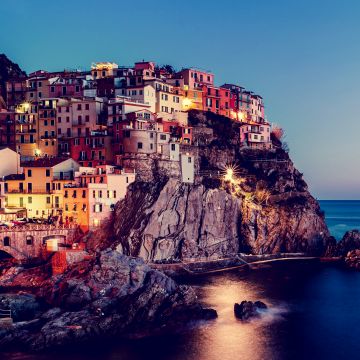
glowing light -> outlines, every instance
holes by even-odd
[[[28,111],[30,107],[31,104],[29,102],[26,102],[19,104],[16,109],[16,112],[19,113],[24,113]]]
[[[192,103],[192,101],[188,98],[184,98],[182,104],[184,108],[186,108],[191,107]]]
[[[94,226],[99,226],[100,223],[99,219],[94,219]]]
[[[40,156],[41,154],[41,150],[39,149],[35,149],[35,156]]]

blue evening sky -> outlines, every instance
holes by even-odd
[[[193,66],[214,71],[216,83],[231,82],[240,84],[264,96],[268,120],[284,127],[295,165],[303,172],[313,194],[320,199],[360,199],[360,123],[358,106],[360,97],[360,1],[352,0],[243,0],[153,1],[33,0],[1,0],[0,17],[0,51],[6,54],[28,72],[39,69],[58,70],[65,68],[89,68],[92,61],[114,61],[122,65],[128,65],[143,59],[163,64],[169,63],[176,67]]]

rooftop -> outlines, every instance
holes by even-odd
[[[57,165],[60,163],[65,161],[69,159],[70,158],[66,158],[54,157],[52,158],[36,158],[38,159],[22,162],[21,165],[23,167],[52,167]]]

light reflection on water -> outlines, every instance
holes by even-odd
[[[216,320],[189,327],[177,334],[170,334],[142,339],[96,344],[86,348],[73,347],[64,352],[39,355],[12,355],[5,358],[0,355],[0,359],[23,360],[100,360],[140,360],[144,359],[171,360],[178,360],[297,359],[331,359],[356,358],[360,351],[360,326],[360,309],[360,272],[349,271],[336,266],[303,262],[284,263],[284,262],[247,272],[234,271],[190,279],[182,279],[182,283],[189,283],[195,287],[200,299],[205,305],[216,309],[219,315]],[[260,318],[246,324],[234,318],[233,304],[243,300],[261,300],[271,308]]]

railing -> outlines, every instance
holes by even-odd
[[[11,325],[13,322],[12,315],[12,311],[10,310],[0,309],[0,326]]]
[[[36,189],[13,189],[9,191],[6,191],[6,194],[13,194],[11,193],[18,194],[51,194],[51,190],[42,189],[38,189],[34,188]]]
[[[24,232],[24,230],[32,231],[36,231],[67,230],[72,230],[76,229],[79,225],[72,223],[59,225],[53,224],[36,224],[26,223],[28,224],[19,225],[15,225],[11,227],[8,228],[4,227],[0,227],[0,233],[16,231]]]

